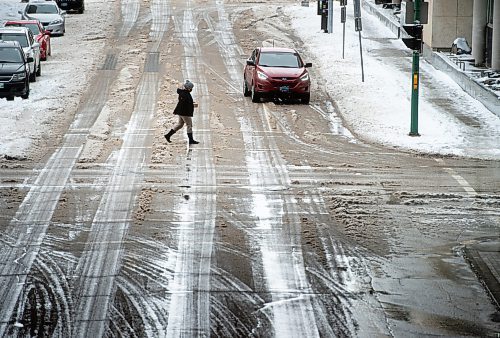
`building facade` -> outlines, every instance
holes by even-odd
[[[449,50],[456,38],[465,38],[468,42],[472,49],[472,56],[476,65],[483,65],[497,71],[500,71],[500,0],[428,0],[429,5],[428,12],[428,24],[424,26],[424,32],[423,39],[425,44],[433,50]],[[410,0],[405,0],[408,2],[413,2]]]

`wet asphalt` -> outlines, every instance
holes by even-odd
[[[255,18],[248,16],[249,24],[230,21],[233,8],[217,1],[206,3],[203,9],[193,2],[168,4],[158,0],[147,4],[132,0],[121,3],[115,38],[111,40],[105,57],[61,142],[38,163],[1,162],[1,203],[4,213],[0,219],[0,336],[97,337],[255,337],[492,336],[498,333],[500,314],[465,255],[465,248],[499,232],[498,161],[435,157],[386,149],[357,140],[342,122],[330,96],[319,92],[311,105],[252,103],[241,95],[241,68],[247,52],[242,41],[265,38],[255,31]],[[81,161],[92,128],[110,98],[131,37],[147,35],[143,58],[125,59],[142,69],[130,93],[134,98],[131,110],[110,120],[114,142],[107,142],[100,151],[108,156]],[[159,112],[160,101],[176,99],[166,92],[172,80],[189,77],[196,85],[193,95],[200,105],[195,117],[195,136],[201,144],[188,147],[182,130],[170,145],[163,140],[163,124],[174,121]]]

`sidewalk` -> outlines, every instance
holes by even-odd
[[[492,112],[500,117],[500,73],[494,73],[491,69],[475,67],[471,62],[472,55],[456,55],[448,52],[434,51],[424,45],[423,57],[437,69],[447,73],[461,88],[471,96],[480,102]],[[399,19],[394,13],[392,9],[384,9],[382,5],[375,5],[374,0],[364,0],[364,9],[376,17],[398,37],[406,33],[400,28]]]

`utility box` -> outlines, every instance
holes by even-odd
[[[414,2],[411,0],[405,0],[401,2],[401,6],[400,23],[401,25],[410,24],[414,24]],[[421,1],[420,14],[420,24],[428,24],[428,19],[429,3]]]

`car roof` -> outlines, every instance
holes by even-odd
[[[5,21],[5,25],[10,24],[18,24],[31,23],[35,23],[35,24],[39,22],[39,20],[10,20],[6,22]],[[0,28],[2,28],[1,26]]]
[[[21,33],[27,33],[25,32],[30,30],[26,27],[14,27],[10,26],[8,27],[0,27],[0,31],[3,32]]]
[[[18,41],[6,41],[0,40],[0,47],[16,47],[21,48],[21,47]]]
[[[54,1],[42,0],[30,0],[28,4],[53,4],[57,5],[58,4]]]
[[[296,53],[296,50],[292,49],[293,48],[277,47],[260,47],[260,51],[263,53],[273,52],[290,53]]]

